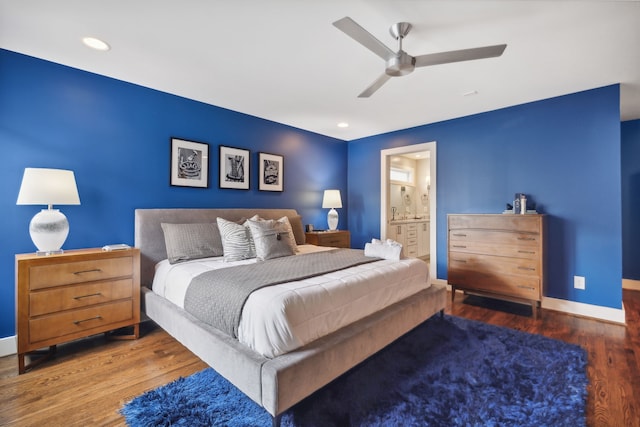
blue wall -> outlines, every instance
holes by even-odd
[[[437,277],[445,280],[447,267],[446,236],[446,215],[450,213],[500,213],[517,192],[527,193],[536,202],[541,212],[548,214],[548,232],[549,280],[546,295],[551,297],[621,309],[622,305],[621,179],[619,85],[606,87],[462,118],[361,139],[349,142],[349,225],[354,247],[362,247],[366,241],[379,235],[380,211],[380,149],[437,141]],[[586,290],[574,290],[573,275],[586,276]]]
[[[622,159],[622,216],[623,232],[622,236],[623,248],[623,277],[629,279],[640,280],[640,119],[621,123],[622,143],[621,149]]]
[[[28,234],[29,221],[42,206],[15,206],[24,167],[48,167],[74,170],[81,200],[81,206],[60,206],[70,221],[70,233],[64,248],[100,247],[105,244],[121,242],[133,244],[133,212],[135,208],[164,207],[293,207],[301,213],[304,223],[312,223],[318,228],[326,228],[326,210],[321,209],[322,191],[327,188],[337,188],[347,194],[347,146],[345,142],[272,122],[0,49],[0,144],[3,154],[3,165],[0,169],[0,209],[4,214],[0,252],[0,338],[15,335],[14,254],[36,251]],[[208,143],[210,152],[210,187],[206,189],[169,186],[169,162],[170,140],[171,136]],[[218,144],[251,150],[251,190],[218,189]],[[284,193],[257,191],[257,155],[259,151],[284,155]],[[347,208],[340,209],[341,227],[346,228]]]

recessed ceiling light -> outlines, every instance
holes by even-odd
[[[110,48],[109,44],[99,39],[92,37],[84,37],[82,40],[85,45],[93,49],[101,51],[106,51],[110,50]]]
[[[469,91],[465,93],[463,93],[463,96],[473,96],[478,94],[478,91],[476,90],[471,90],[473,91]]]
[[[349,124],[345,122],[341,122],[336,125],[340,128],[345,128],[349,127]]]

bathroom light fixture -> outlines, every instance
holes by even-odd
[[[52,209],[53,205],[79,205],[80,201],[73,171],[67,170],[35,168],[25,168],[23,177],[16,205],[47,205],[49,209],[43,209],[32,218],[29,228],[31,238],[38,250],[37,255],[49,255],[63,252],[61,248],[67,238],[69,230],[69,224],[66,216],[57,209]]]
[[[92,37],[85,37],[81,40],[85,45],[93,49],[101,51],[106,51],[110,50],[110,45],[102,40]]]
[[[341,200],[340,191],[336,189],[329,190],[325,190],[323,198],[322,208],[330,208],[327,218],[328,225],[330,230],[336,230],[338,223],[339,219],[338,214],[335,208],[342,208],[342,204]]]

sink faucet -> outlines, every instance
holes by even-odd
[[[397,211],[397,208],[395,207],[391,207],[392,213],[392,221],[395,220],[395,215]]]

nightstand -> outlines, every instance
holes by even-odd
[[[306,243],[319,246],[323,246],[345,248],[350,248],[350,235],[349,231],[343,230],[337,230],[333,231],[319,231],[307,232],[305,233]]]
[[[57,344],[129,326],[133,327],[133,334],[117,338],[137,339],[139,335],[140,309],[140,254],[137,248],[107,252],[97,248],[66,251],[62,254],[39,256],[33,253],[16,255],[17,334],[19,374],[54,355]],[[25,355],[48,347],[48,353],[25,366]]]

